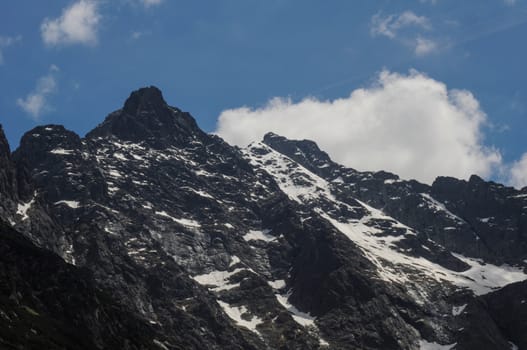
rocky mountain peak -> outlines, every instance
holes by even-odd
[[[107,137],[114,136],[124,141],[139,142],[145,142],[156,148],[165,148],[174,145],[183,145],[196,137],[200,137],[204,135],[191,115],[167,104],[164,99],[162,93],[158,88],[152,86],[135,90],[126,101],[122,109],[116,111],[107,116],[104,122],[86,135],[87,138]]]
[[[291,157],[297,155],[303,154],[306,158],[307,157],[320,160],[320,161],[331,162],[329,155],[325,152],[321,150],[315,142],[310,140],[291,140],[271,132],[264,135],[263,142],[267,145],[274,149]]]
[[[319,173],[321,171],[327,176],[338,165],[333,162],[327,153],[321,150],[315,142],[310,140],[291,140],[285,137],[270,132],[264,136],[263,143],[270,147],[294,160],[306,168],[315,173]]]
[[[21,139],[19,148],[14,153],[14,159],[16,160],[22,158],[31,163],[40,162],[49,153],[56,154],[69,153],[81,147],[81,139],[77,134],[72,131],[68,130],[62,125],[45,125],[43,126],[39,126],[25,133]]]
[[[288,140],[284,137],[279,135],[272,132],[269,132],[265,134],[263,140],[266,145],[268,142],[279,141],[283,141]]]
[[[129,97],[124,104],[123,111],[128,114],[133,115],[137,115],[145,111],[159,111],[167,108],[167,104],[163,97],[161,90],[153,86],[148,87],[144,87],[132,92]]]

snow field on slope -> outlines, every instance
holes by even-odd
[[[470,266],[468,270],[460,273],[452,271],[421,257],[416,257],[405,254],[392,244],[408,235],[415,235],[412,229],[364,203],[357,201],[369,214],[360,219],[347,222],[342,222],[332,217],[330,213],[319,207],[315,208],[316,212],[330,223],[338,230],[360,247],[368,259],[376,265],[379,277],[384,280],[405,285],[412,284],[419,289],[415,282],[419,276],[439,282],[449,282],[458,287],[471,289],[476,295],[482,295],[511,283],[527,279],[527,275],[519,268],[506,265],[498,266],[490,264],[484,264],[476,260],[456,254],[452,254]],[[306,169],[292,160],[262,143],[252,143],[244,153],[252,165],[262,168],[274,177],[280,187],[291,199],[303,204],[307,204],[311,201],[322,201],[334,203],[336,207],[345,206],[353,210],[348,204],[338,201],[332,194],[330,190],[330,183]],[[367,224],[373,219],[389,220],[396,223],[391,227],[402,227],[407,229],[406,235],[397,237],[382,235],[382,231]],[[439,211],[447,211],[443,204],[430,197],[424,197]],[[265,149],[268,153],[264,155],[251,153],[253,148],[260,149]],[[292,178],[302,179],[301,184],[295,184]],[[451,218],[461,220],[451,213],[446,212]]]

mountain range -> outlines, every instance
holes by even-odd
[[[190,114],[167,104],[158,88],[148,87],[132,92],[122,108],[112,113],[83,138],[59,125],[41,125],[26,133],[13,153],[0,127],[0,349],[375,349],[398,350],[527,349],[527,187],[519,190],[473,176],[468,181],[440,176],[430,185],[403,179],[392,173],[359,171],[336,163],[311,140],[290,140],[272,133],[244,148],[231,146],[217,136],[203,132]]]

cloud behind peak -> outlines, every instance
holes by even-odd
[[[404,75],[383,70],[371,86],[354,90],[348,97],[326,101],[310,98],[295,102],[285,98],[273,98],[263,108],[253,109],[245,107],[223,111],[218,120],[217,133],[231,143],[242,146],[259,139],[267,132],[271,131],[293,139],[310,139],[315,141],[337,161],[359,170],[386,170],[394,172],[407,179],[413,178],[430,184],[438,174],[466,178],[475,173],[484,176],[490,176],[501,164],[500,151],[484,145],[482,131],[487,118],[473,94],[465,90],[448,89],[445,84],[416,71]]]

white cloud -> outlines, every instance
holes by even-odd
[[[98,10],[98,6],[96,2],[92,0],[81,0],[74,3],[70,6],[64,9],[60,17],[55,19],[46,18],[41,25],[41,33],[43,41],[48,45],[53,46],[64,44],[82,44],[93,45],[97,43],[97,32],[101,17]]]
[[[504,0],[504,3],[509,6],[512,6],[516,4],[517,2],[517,0]]]
[[[12,37],[8,36],[0,36],[0,65],[4,64],[3,49],[4,49],[9,47],[15,43],[21,40],[21,36]]]
[[[141,1],[145,7],[149,7],[159,5],[164,1],[162,0],[141,0]]]
[[[382,71],[372,86],[355,90],[348,97],[329,101],[321,101],[310,97],[296,103],[287,99],[275,98],[262,108],[252,109],[246,107],[223,111],[219,117],[216,132],[229,143],[244,146],[253,141],[260,140],[265,133],[271,131],[293,139],[312,139],[336,161],[359,170],[384,170],[391,171],[405,178],[414,178],[429,184],[438,174],[466,178],[475,173],[485,177],[490,175],[501,165],[501,156],[498,151],[483,144],[482,129],[486,122],[486,116],[475,97],[467,90],[449,90],[445,84],[416,71],[404,75]]]
[[[424,56],[432,53],[438,50],[438,45],[435,41],[428,39],[423,38],[418,36],[415,42],[415,47],[414,52],[416,56]]]
[[[434,5],[437,4],[438,0],[420,0],[421,3],[425,3]]]
[[[55,75],[60,69],[55,65],[51,65],[48,74],[40,78],[37,82],[35,89],[24,98],[18,98],[16,102],[19,107],[20,107],[35,120],[38,120],[42,113],[50,109],[48,103],[48,99],[50,95],[56,92],[57,88],[56,76]]]
[[[428,31],[432,29],[432,25],[430,19],[425,16],[420,16],[411,11],[406,11],[398,15],[388,15],[384,16],[379,13],[372,17],[370,25],[370,32],[373,37],[382,36],[395,40],[406,46],[412,50],[417,57],[422,57],[438,51],[439,47],[438,43],[434,40],[427,38],[423,38],[419,33],[423,31]],[[406,27],[408,29],[403,31]]]
[[[510,169],[509,183],[517,188],[522,188],[527,186],[527,153],[524,153],[522,157],[517,161],[513,163]]]
[[[398,15],[390,15],[384,16],[379,13],[373,16],[371,20],[370,30],[371,36],[385,36],[393,39],[398,35],[398,31],[406,27],[418,27],[424,29],[430,29],[431,27],[430,20],[424,16],[419,16],[411,11],[406,11]]]

